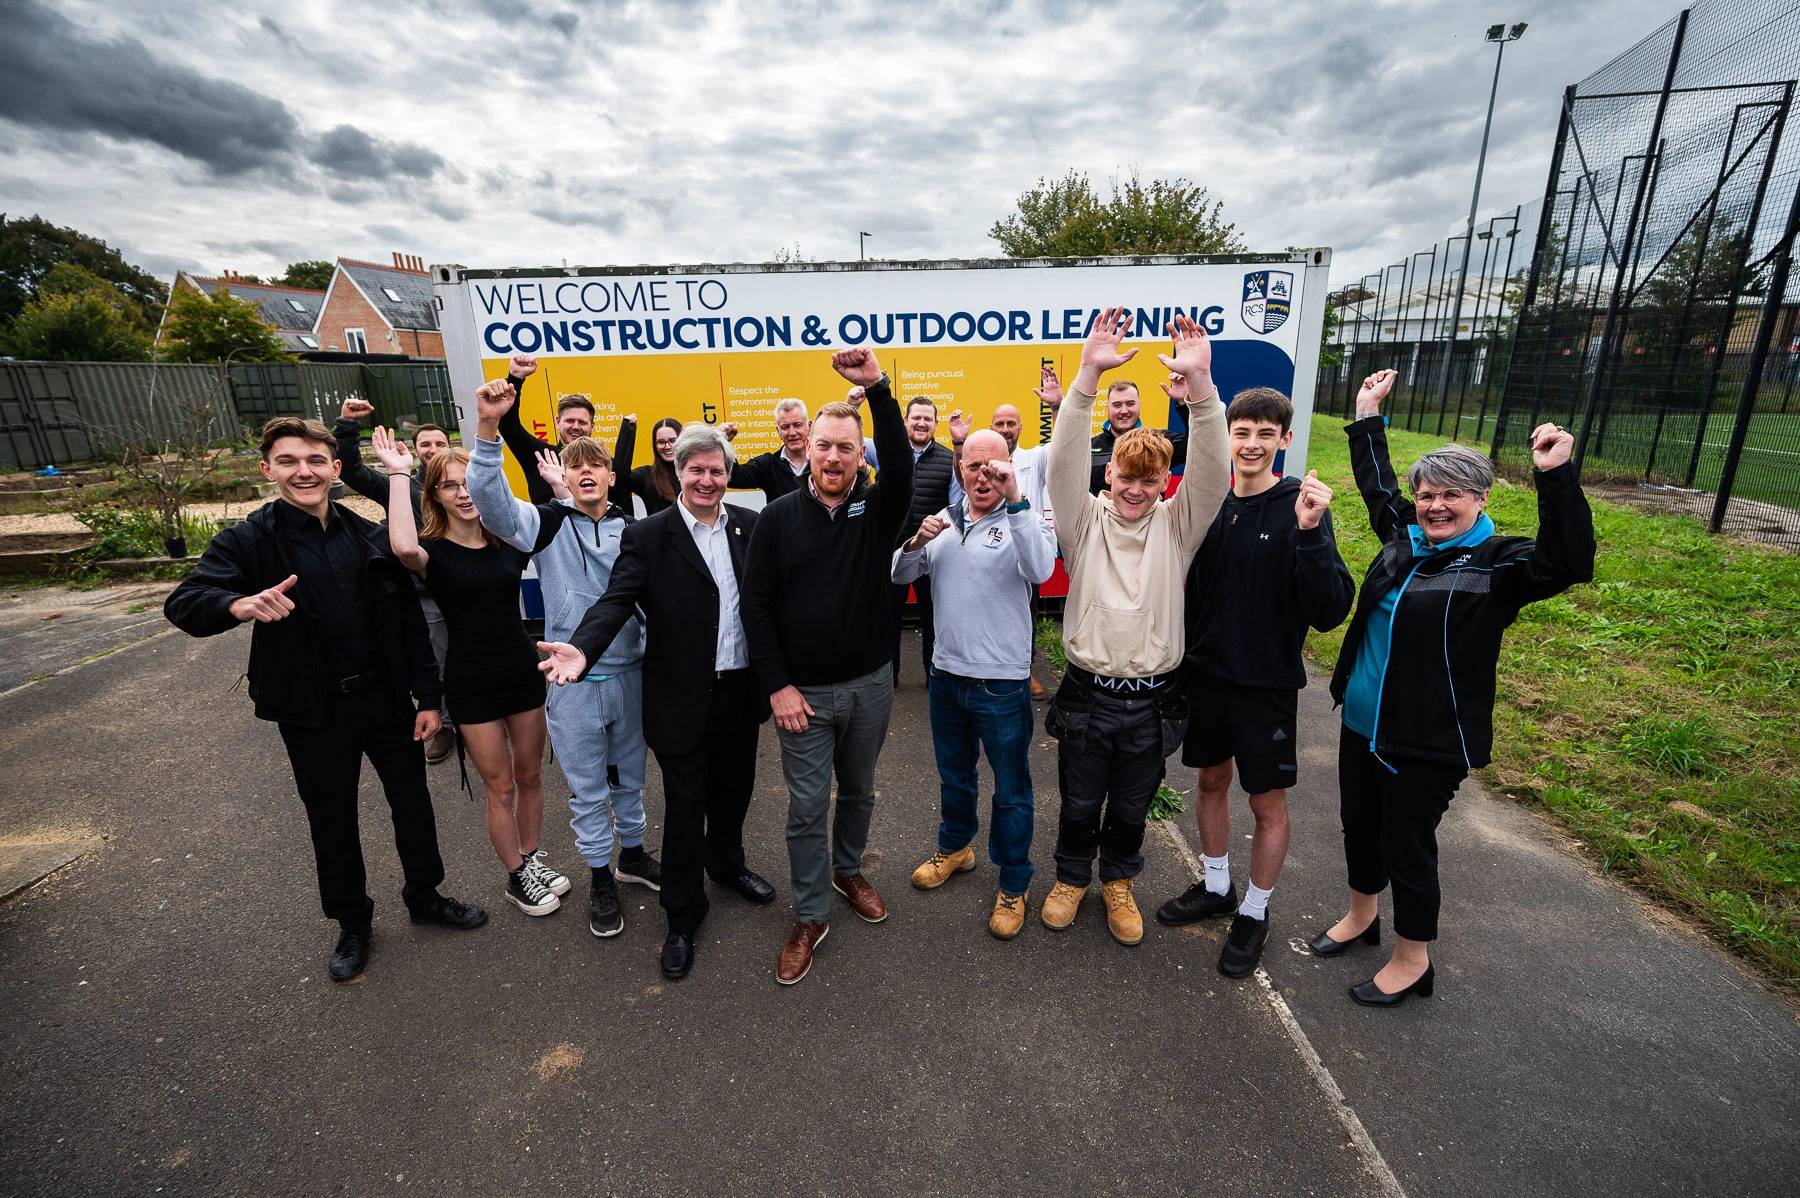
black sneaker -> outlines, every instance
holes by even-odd
[[[528,916],[545,916],[560,908],[560,900],[546,885],[535,869],[527,863],[508,874],[506,897]]]
[[[590,891],[590,931],[596,937],[609,938],[620,933],[624,927],[616,880],[609,876],[598,876]]]
[[[1164,903],[1156,913],[1157,921],[1169,926],[1182,926],[1203,919],[1228,914],[1236,910],[1239,904],[1235,883],[1230,884],[1226,893],[1220,894],[1209,891],[1203,883],[1195,883],[1179,896]]]
[[[1266,918],[1260,920],[1241,913],[1234,916],[1217,965],[1221,973],[1230,978],[1240,978],[1250,975],[1257,967],[1268,936],[1269,924]]]
[[[457,930],[471,930],[484,924],[488,917],[484,909],[476,905],[463,903],[452,898],[433,893],[426,902],[408,911],[412,923],[437,925]]]
[[[370,930],[365,927],[344,927],[329,961],[329,975],[334,982],[346,982],[362,975],[368,961],[370,942]]]
[[[654,891],[661,891],[661,870],[655,856],[640,847],[635,854],[628,850],[622,851],[615,872],[619,881],[641,884]]]

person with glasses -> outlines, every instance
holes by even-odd
[[[1431,996],[1436,974],[1427,947],[1437,937],[1440,902],[1436,829],[1463,778],[1490,762],[1497,665],[1503,634],[1523,607],[1593,578],[1596,547],[1592,516],[1570,459],[1573,439],[1560,425],[1542,424],[1530,435],[1539,521],[1536,537],[1500,535],[1485,511],[1495,476],[1487,457],[1455,443],[1424,454],[1407,473],[1412,501],[1402,495],[1390,461],[1380,406],[1397,376],[1387,369],[1364,380],[1348,432],[1355,479],[1383,547],[1366,574],[1330,687],[1344,724],[1339,750],[1340,811],[1350,891],[1349,913],[1310,943],[1315,955],[1334,957],[1356,943],[1379,944],[1378,894],[1392,883],[1394,954],[1372,979],[1349,987],[1354,1001],[1367,1006],[1396,1006],[1412,994]]]
[[[683,426],[680,421],[672,417],[664,417],[652,425],[653,458],[650,464],[630,469],[626,475],[629,491],[644,503],[646,516],[656,514],[672,506],[681,491],[674,461],[675,444]],[[635,426],[633,422],[621,426],[620,444],[625,446]]]
[[[470,454],[459,447],[438,452],[427,466],[421,489],[422,528],[415,527],[408,499],[412,457],[405,444],[381,426],[372,432],[372,446],[390,478],[389,539],[395,557],[425,582],[444,615],[450,643],[444,687],[447,706],[456,719],[461,742],[477,767],[485,793],[487,829],[493,848],[507,870],[505,897],[528,916],[552,914],[572,884],[543,860],[540,840],[543,820],[542,760],[547,736],[544,687],[533,642],[526,636],[518,607],[519,580],[531,555],[486,531],[465,480]]]

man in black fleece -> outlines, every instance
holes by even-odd
[[[595,434],[595,409],[587,395],[567,394],[559,400],[555,416],[558,442],[546,442],[524,428],[517,403],[522,400],[526,380],[539,369],[535,356],[520,354],[511,359],[508,378],[518,399],[499,422],[499,435],[514,457],[526,481],[529,501],[534,504],[550,504],[556,498],[549,484],[537,469],[542,454],[559,455],[561,445]],[[630,482],[635,444],[636,414],[623,416],[611,463],[614,480],[607,498],[629,515],[633,510]]]
[[[1333,492],[1311,472],[1304,480],[1274,475],[1275,456],[1292,442],[1293,404],[1277,390],[1258,387],[1238,393],[1227,410],[1234,483],[1188,573],[1184,606],[1188,646],[1185,664],[1191,714],[1182,761],[1199,769],[1196,814],[1205,878],[1158,909],[1160,923],[1178,925],[1236,911],[1218,965],[1226,976],[1245,977],[1255,969],[1268,934],[1267,902],[1286,855],[1290,833],[1285,791],[1296,780],[1297,691],[1307,683],[1302,651],[1308,625],[1325,632],[1343,622],[1353,602],[1354,582],[1335,545],[1328,508]],[[1239,904],[1229,868],[1230,816],[1228,798],[1234,763],[1256,820],[1245,900]]]
[[[831,365],[850,382],[865,387],[877,450],[884,464],[878,483],[862,480],[863,429],[859,414],[845,402],[825,404],[815,416],[808,442],[809,472],[799,489],[768,504],[755,527],[746,572],[742,614],[752,662],[770,699],[778,729],[790,802],[787,835],[798,919],[778,959],[777,981],[792,985],[809,969],[813,950],[826,934],[833,889],[870,923],[886,918],[885,904],[859,872],[873,805],[875,763],[887,729],[894,690],[887,636],[891,556],[910,506],[914,462],[900,409],[871,349],[857,348],[834,353]],[[837,780],[836,813],[828,842],[826,825],[835,765]]]

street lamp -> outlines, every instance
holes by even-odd
[[[1451,319],[1446,334],[1446,344],[1440,391],[1440,409],[1447,407],[1456,332],[1460,317],[1481,186],[1501,65],[1505,45],[1521,38],[1528,24],[1520,21],[1511,25],[1495,24],[1486,29],[1484,40],[1497,45],[1497,55],[1471,203],[1468,217],[1457,290],[1453,303]]]
[[[874,234],[864,231],[859,233],[859,261],[865,260],[864,243],[867,238]]]

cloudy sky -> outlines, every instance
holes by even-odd
[[[996,254],[986,231],[1039,176],[1184,176],[1211,189],[1254,250],[1329,244],[1336,249],[1335,279],[1353,278],[1445,234],[1465,214],[1494,54],[1480,39],[1489,22],[1527,20],[1531,31],[1507,53],[1484,189],[1483,214],[1541,194],[1561,90],[1671,17],[1679,5],[1642,0],[1339,2],[940,3],[542,0],[280,0],[0,0],[9,63],[0,76],[0,212],[38,214],[107,239],[147,269],[277,273],[288,260],[348,256],[386,261],[393,250],[475,266],[764,260],[780,245],[817,259],[855,258],[858,230],[872,231],[871,255],[939,258]]]

